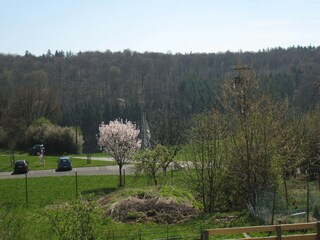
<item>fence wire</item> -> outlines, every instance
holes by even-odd
[[[320,192],[319,187],[317,182],[313,181],[314,182],[309,182],[309,187],[307,183],[303,186],[299,188],[293,189],[289,189],[286,196],[284,191],[277,190],[276,192],[269,192],[261,191],[256,193],[256,205],[253,210],[256,217],[265,224],[297,223],[310,221],[316,221],[320,219]]]

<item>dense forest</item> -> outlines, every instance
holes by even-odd
[[[79,126],[84,137],[84,151],[96,147],[96,137],[98,126],[102,121],[107,122],[116,118],[125,118],[140,123],[141,111],[145,112],[154,137],[153,141],[162,141],[162,143],[174,143],[177,139],[163,139],[176,137],[169,134],[163,137],[165,128],[159,129],[164,123],[172,128],[179,129],[175,124],[177,118],[183,122],[188,120],[193,114],[214,108],[219,108],[221,103],[221,84],[234,70],[238,66],[246,66],[255,72],[261,83],[260,89],[268,91],[273,98],[280,100],[286,99],[292,107],[302,112],[306,112],[320,107],[320,47],[310,47],[277,48],[254,52],[232,52],[204,54],[200,53],[180,54],[169,54],[145,52],[141,53],[128,50],[121,52],[81,52],[77,53],[58,51],[51,54],[50,50],[41,56],[35,56],[27,51],[24,56],[0,54],[0,146],[5,147],[26,149],[24,138],[26,130],[40,118],[44,118],[60,126]]]

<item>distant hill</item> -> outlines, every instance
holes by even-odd
[[[293,105],[303,111],[307,111],[320,106],[319,95],[320,83],[320,47],[293,47],[286,49],[279,48],[255,52],[251,52],[199,54],[186,54],[140,53],[127,50],[120,52],[80,52],[76,54],[60,52],[49,53],[36,57],[26,51],[26,56],[17,56],[0,54],[0,134],[2,129],[22,129],[30,124],[39,117],[45,117],[60,125],[72,125],[79,124],[86,138],[94,138],[99,123],[120,117],[139,122],[142,106],[150,117],[155,110],[169,107],[177,110],[183,118],[217,105],[220,83],[235,65],[246,65],[256,72],[262,83],[262,87],[269,90],[273,97],[281,99],[287,98]]]

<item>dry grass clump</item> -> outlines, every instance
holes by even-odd
[[[198,215],[200,211],[189,203],[182,200],[174,197],[164,197],[158,196],[151,192],[146,191],[142,192],[139,192],[134,195],[124,197],[124,195],[116,201],[111,201],[116,198],[109,196],[107,196],[99,200],[100,203],[105,209],[106,216],[111,216],[114,220],[124,222],[141,222],[139,223],[154,222],[160,224],[168,224],[179,223],[187,221],[192,217]]]

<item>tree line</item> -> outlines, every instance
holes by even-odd
[[[189,121],[185,124],[178,118],[169,118],[165,115],[159,119],[158,126],[159,133],[158,143],[152,147],[147,147],[135,154],[140,147],[141,141],[138,137],[139,130],[130,122],[112,121],[106,126],[103,122],[99,128],[99,145],[114,157],[119,166],[119,186],[123,186],[121,171],[122,165],[135,159],[136,172],[137,176],[141,173],[150,178],[155,185],[159,185],[158,179],[162,174],[166,175],[166,170],[170,164],[182,165],[186,185],[201,202],[204,212],[217,212],[235,210],[242,210],[249,206],[250,209],[257,209],[258,192],[268,192],[276,195],[278,191],[283,193],[287,209],[295,207],[287,185],[288,180],[300,173],[304,174],[307,178],[317,180],[320,188],[320,112],[316,109],[306,112],[299,111],[286,99],[275,99],[268,90],[262,87],[262,83],[251,68],[244,66],[236,66],[224,79],[220,87],[220,97],[218,106],[192,115]],[[179,155],[183,157],[182,161],[175,161],[177,148],[182,148]],[[170,124],[181,127],[168,128]]]
[[[25,135],[28,128],[33,125],[40,118],[45,118],[60,126],[78,126],[84,138],[85,151],[97,150],[96,136],[99,124],[103,121],[108,122],[117,118],[129,119],[140,125],[141,111],[145,111],[153,134],[153,141],[168,145],[174,145],[183,140],[175,130],[183,128],[192,115],[214,108],[222,110],[220,85],[237,64],[248,66],[254,70],[260,82],[259,89],[268,91],[272,99],[285,100],[292,106],[304,113],[319,108],[319,71],[320,47],[294,47],[286,49],[280,48],[264,50],[255,53],[251,52],[199,54],[182,54],[140,53],[129,50],[125,50],[121,52],[80,52],[76,54],[69,52],[57,51],[53,54],[50,50],[41,56],[35,56],[28,52],[23,56],[0,54],[0,146],[26,149]]]

